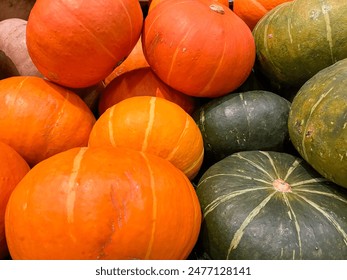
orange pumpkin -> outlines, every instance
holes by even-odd
[[[129,149],[111,148],[75,148],[56,155],[38,164],[26,175],[13,192],[8,203],[5,219],[8,246],[13,259],[186,259],[197,240],[201,222],[201,211],[194,188],[184,174],[167,161],[158,157]]]
[[[125,60],[112,71],[112,73],[105,78],[105,85],[107,85],[115,78],[121,75],[126,72],[141,68],[144,68],[149,66],[144,56],[142,46],[141,37],[140,37],[137,43]]]
[[[90,134],[89,143],[90,147],[102,146],[125,147],[148,153],[153,154],[168,160],[181,170],[191,179],[196,175],[200,168],[202,163],[204,151],[201,132],[192,117],[176,104],[163,98],[144,96],[133,97],[128,98],[114,105],[104,112],[96,122]]]
[[[290,0],[233,0],[233,10],[240,18],[244,20],[251,30],[252,30],[260,19],[269,11],[280,4],[286,2],[290,2]]]
[[[177,91],[168,86],[159,79],[153,72],[150,67],[141,68],[127,72],[115,78],[109,83],[101,94],[99,101],[99,114],[101,114],[107,109],[113,105],[127,98],[135,96],[156,96],[164,98],[177,104],[183,108],[187,113],[191,114],[194,110],[196,106],[196,100],[192,97]]]
[[[0,142],[0,179],[1,177],[0,184],[0,259],[6,259],[9,255],[5,235],[5,211],[8,200],[13,190],[19,182],[26,174],[30,170],[29,166],[23,158],[11,147],[4,143]]]
[[[149,2],[149,7],[148,12],[149,12],[158,4],[164,1],[167,1],[165,0],[152,0],[150,1]],[[213,0],[216,2],[224,5],[228,7],[229,7],[229,0]],[[200,1],[202,0],[198,0]]]
[[[145,20],[142,36],[143,50],[147,61],[155,73],[167,84],[177,90],[192,96],[205,97],[215,97],[224,95],[239,87],[248,77],[252,69],[255,59],[255,43],[251,32],[247,25],[227,7],[212,0],[201,1],[191,0],[172,0],[164,1],[149,13]]]
[[[27,25],[27,48],[33,62],[41,73],[49,79],[57,83],[68,87],[77,88],[88,87],[98,83],[111,73],[113,68],[129,54],[140,37],[143,20],[143,14],[138,0],[106,0],[102,1],[94,0],[85,1],[81,0],[70,1],[66,0],[55,1],[37,0],[30,14]]]
[[[6,143],[12,147],[32,166],[46,158],[65,150],[74,147],[87,145],[89,134],[95,122],[95,118],[91,111],[79,96],[71,91],[38,77],[17,76],[4,79],[0,81],[0,140]]]

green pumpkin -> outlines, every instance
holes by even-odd
[[[345,189],[335,185],[321,176],[304,161],[300,158],[289,154],[277,152],[249,151],[244,151],[229,156],[210,167],[202,176],[196,188],[197,193],[203,213],[203,221],[201,229],[200,244],[202,251],[213,259],[254,259],[258,260],[293,259],[347,259],[347,193]]]
[[[214,163],[233,153],[246,150],[269,150],[282,151],[289,140],[288,125],[287,123],[290,109],[290,102],[278,95],[268,91],[258,90],[244,92],[232,93],[225,96],[213,99],[199,108],[193,115],[196,122],[202,133],[204,143],[205,159],[210,163]]]
[[[288,121],[288,128],[290,137],[294,146],[304,159],[323,176],[336,183],[347,188],[347,59],[344,59],[322,70],[313,77],[302,86],[293,100]]]
[[[286,2],[276,7],[268,13],[261,19],[253,30],[256,46],[256,58],[255,68],[271,80],[273,84],[285,87],[299,87],[319,71],[329,66],[342,59],[347,58],[347,46],[346,42],[347,34],[347,2],[339,0],[294,0],[296,1]]]

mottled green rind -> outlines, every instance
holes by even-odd
[[[260,260],[295,259],[304,259],[308,260],[321,259],[347,259],[347,191],[322,177],[300,158],[284,153],[274,152],[247,151],[234,154],[220,161],[208,169],[201,178],[196,189],[204,217],[201,232],[201,249],[213,259],[233,259],[237,260],[252,259]],[[278,178],[282,178],[292,186],[291,192],[284,193],[276,190],[272,185],[273,181]]]
[[[265,150],[282,151],[285,144],[289,141],[288,124],[288,119],[290,107],[290,102],[278,95],[268,91],[259,90],[240,93],[232,93],[222,97],[214,99],[200,107],[193,116],[202,134],[204,143],[205,159],[210,163],[214,163],[236,152],[248,150]]]
[[[294,146],[303,158],[313,166],[321,175],[338,184],[347,188],[347,59],[344,59],[327,68],[322,70],[304,84],[298,92],[293,101],[288,122],[288,128],[291,140]]]
[[[347,34],[347,5],[346,1],[336,0],[295,0],[297,1],[286,2],[276,7],[267,14],[261,19],[253,30],[256,46],[256,58],[255,68],[266,76],[275,84],[283,85],[285,87],[300,87],[310,78],[319,71],[329,66],[342,59],[347,58],[347,46],[346,42]]]

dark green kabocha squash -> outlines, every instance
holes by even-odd
[[[203,213],[203,221],[200,236],[200,250],[213,259],[254,259],[258,260],[289,259],[347,259],[347,194],[346,190],[322,177],[301,158],[290,154],[270,151],[244,151],[229,156],[210,167],[201,177],[196,189]]]
[[[342,59],[347,58],[347,46],[346,42],[347,34],[347,1],[335,0],[296,0],[283,3],[276,7],[265,15],[258,23],[253,30],[256,46],[256,56],[255,69],[262,72],[274,85],[279,85],[283,87],[299,87],[316,73]]]
[[[254,90],[241,93],[231,93],[225,96],[213,99],[200,107],[193,115],[194,118],[202,133],[204,144],[205,158],[208,163],[214,163],[233,153],[248,150],[267,150],[282,151],[289,139],[288,126],[288,118],[290,107],[290,102],[278,95],[269,91],[259,90]]]
[[[322,70],[313,77],[302,86],[293,101],[288,122],[290,137],[293,145],[304,159],[323,176],[336,183],[347,188],[347,59],[344,59]]]

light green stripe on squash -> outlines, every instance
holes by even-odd
[[[204,217],[201,230],[201,246],[204,252],[212,259],[272,259],[347,259],[347,191],[322,177],[304,161],[299,158],[289,154],[270,151],[243,151],[229,156],[210,167],[201,177],[196,190]],[[274,180],[285,178],[291,189],[283,192],[275,188]]]

